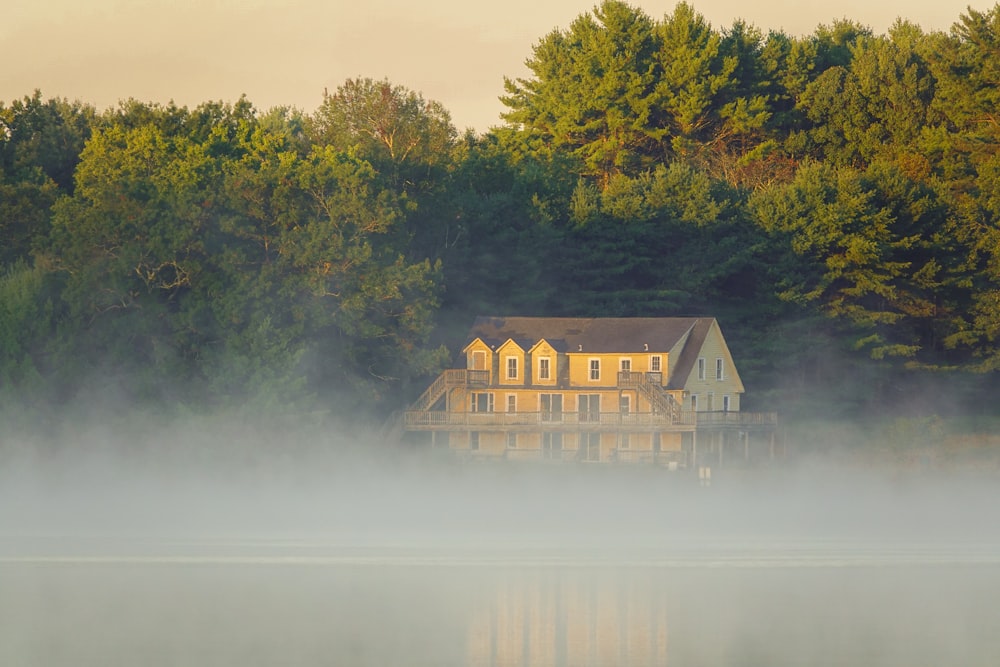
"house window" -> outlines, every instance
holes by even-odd
[[[662,357],[659,355],[654,355],[650,357],[650,372],[661,372]]]
[[[628,433],[623,433],[619,435],[619,440],[618,445],[619,449],[628,450],[630,447],[630,437]]]
[[[508,449],[513,449],[517,448],[517,434],[514,432],[508,432],[506,435],[506,445]]]
[[[600,394],[581,394],[578,398],[578,404],[579,420],[582,422],[600,422]]]
[[[720,380],[720,381],[724,379],[724,362],[723,358],[716,358],[716,380]]]
[[[472,351],[472,370],[486,370],[486,355],[484,351]]]
[[[631,411],[631,396],[624,394],[620,396],[619,404],[620,406],[620,413],[623,415],[628,415]]]
[[[506,394],[506,412],[511,413],[515,413],[517,410],[517,394]]]
[[[518,377],[518,361],[517,357],[506,357],[506,378],[509,380],[516,380]]]
[[[589,379],[592,381],[600,381],[600,359],[589,359]]]
[[[479,413],[492,413],[494,410],[494,394],[489,392],[474,392],[472,395],[472,412]]]
[[[706,410],[710,412],[714,410],[714,392],[708,392],[706,396]]]
[[[698,410],[698,395],[693,393],[690,397],[690,403],[692,412]]]
[[[730,411],[730,396],[725,394],[722,398],[722,411],[726,412]]]
[[[580,435],[582,454],[585,461],[600,461],[600,433],[585,433]]]
[[[540,394],[540,402],[541,420],[544,422],[558,422],[562,421],[562,394]]]
[[[706,360],[703,358],[698,358],[698,380],[706,380]]]
[[[471,450],[478,450],[480,442],[479,441],[479,432],[474,431],[469,433],[469,446]]]
[[[631,372],[631,358],[621,358],[620,361],[620,372]]]
[[[549,380],[551,376],[550,375],[550,358],[546,357],[539,358],[538,373],[538,378],[541,380]]]

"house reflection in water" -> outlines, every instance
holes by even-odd
[[[497,580],[495,596],[469,618],[467,664],[471,667],[564,666],[617,665],[637,667],[667,664],[667,634],[666,606],[655,591],[640,580],[614,581],[589,579],[584,571],[562,575],[513,573]]]

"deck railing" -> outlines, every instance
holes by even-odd
[[[582,412],[451,412],[440,410],[410,410],[405,413],[405,426],[409,428],[420,428],[429,429],[451,427],[466,427],[479,430],[499,430],[525,428],[529,427],[552,430],[612,430],[616,428],[693,427],[775,427],[778,421],[776,413],[715,412],[699,412],[683,411],[673,414],[654,412]]]
[[[499,428],[525,426],[540,427],[556,429],[563,427],[597,428],[601,427],[695,425],[695,419],[692,413],[681,413],[679,420],[668,414],[644,412],[603,412],[599,413],[587,412],[582,413],[572,412],[555,413],[551,412],[472,412],[416,411],[406,411],[405,422],[408,427],[421,426],[468,426],[486,430],[488,426]]]
[[[456,369],[447,369],[441,373],[422,395],[412,404],[411,411],[428,411],[448,389],[461,386],[470,387],[485,387],[489,386],[490,371],[486,370]]]
[[[697,424],[701,426],[731,426],[735,427],[746,426],[776,426],[778,422],[777,412],[740,412],[716,411],[714,412],[696,412]]]

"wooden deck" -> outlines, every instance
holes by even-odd
[[[466,431],[470,430],[524,432],[551,431],[574,432],[588,431],[601,432],[689,432],[704,429],[768,430],[777,426],[777,413],[715,412],[682,412],[678,414],[605,412],[600,414],[568,412],[559,413],[541,412],[451,412],[439,410],[412,410],[405,413],[404,429],[415,431]]]

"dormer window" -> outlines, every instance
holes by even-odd
[[[540,357],[538,363],[538,380],[547,380],[551,379],[550,357]]]
[[[518,377],[518,361],[517,357],[506,357],[506,379],[511,380],[516,380]]]

